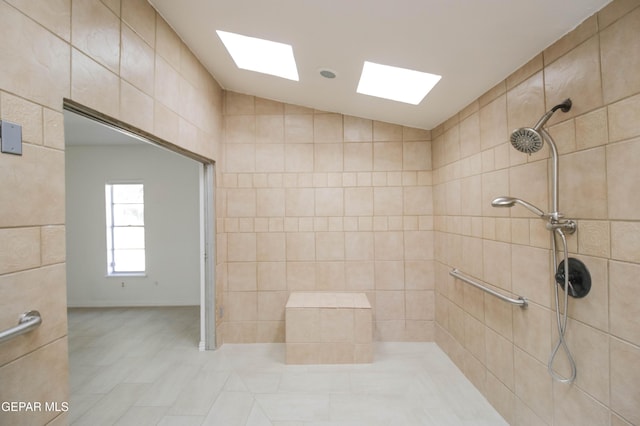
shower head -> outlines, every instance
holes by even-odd
[[[543,145],[543,139],[539,132],[532,128],[521,128],[512,132],[510,139],[512,146],[519,151],[524,153],[531,154],[540,150]]]
[[[536,215],[544,219],[548,216],[540,209],[530,203],[520,199],[512,197],[505,196],[501,196],[494,199],[491,204],[494,207],[512,207],[516,204],[520,204]]]
[[[571,108],[573,102],[569,99],[567,99],[563,102],[555,106],[541,117],[534,127],[530,128],[527,127],[518,129],[513,131],[510,137],[510,141],[513,147],[519,151],[524,153],[531,154],[537,152],[542,148],[544,138],[541,132],[542,128],[555,112],[559,109],[564,112],[568,112]]]

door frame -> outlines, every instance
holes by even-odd
[[[200,270],[200,340],[197,347],[202,351],[216,349],[215,281],[215,161],[194,153],[145,131],[66,98],[63,101],[63,109],[83,116],[136,139],[193,160],[199,163],[199,200]]]

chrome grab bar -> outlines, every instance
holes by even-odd
[[[23,313],[19,318],[18,325],[6,330],[0,332],[0,343],[4,342],[22,334],[26,333],[38,327],[42,323],[42,319],[40,314],[37,310],[33,310],[28,312]]]
[[[517,305],[523,308],[527,307],[528,302],[526,298],[520,296],[516,299],[508,297],[493,290],[477,282],[461,273],[456,267],[448,273],[452,276],[460,280],[484,291],[500,299],[509,303]]]

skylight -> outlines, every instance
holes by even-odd
[[[418,105],[437,83],[441,78],[441,76],[418,71],[373,63],[365,60],[357,91],[358,93],[416,105]]]
[[[296,63],[293,54],[293,50],[291,45],[266,40],[218,30],[217,33],[234,61],[239,68],[280,77],[291,80],[299,81]]]

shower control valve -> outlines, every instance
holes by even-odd
[[[557,220],[552,218],[546,225],[546,228],[551,231],[557,229],[561,229],[569,234],[573,234],[577,228],[577,223],[573,220],[567,219],[563,219]]]

